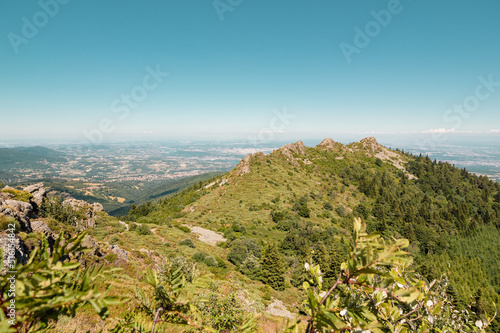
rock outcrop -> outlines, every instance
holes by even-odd
[[[97,242],[89,235],[87,235],[87,237],[82,241],[81,245],[84,247],[91,249],[91,251],[89,252],[91,255],[95,255],[101,257],[102,255],[103,254],[99,251],[99,247]]]
[[[70,198],[63,201],[63,206],[68,206],[72,208],[76,212],[81,214],[83,218],[77,218],[75,222],[77,228],[83,230],[89,228],[94,228],[96,225],[96,220],[97,212],[102,211],[103,208],[101,204],[96,203],[92,205],[82,200],[77,200],[73,198]]]
[[[276,151],[284,155],[290,163],[296,167],[300,167],[298,160],[294,157],[294,153],[296,155],[305,155],[306,150],[304,145],[302,141],[297,141],[296,143],[292,143],[285,145]]]
[[[31,225],[33,233],[34,232],[38,232],[44,234],[46,238],[51,246],[55,243],[54,242],[58,237],[58,235],[54,233],[46,223],[42,221],[38,220],[33,220],[35,221],[31,221]]]
[[[108,249],[109,250],[110,250],[117,255],[117,259],[126,262],[128,262],[128,256],[127,251],[122,249],[117,245],[110,245]]]
[[[34,217],[33,211],[33,207],[30,203],[9,199],[4,200],[0,198],[0,215],[10,216],[16,219],[20,223],[21,227],[21,231],[28,232],[32,231],[30,223],[30,218]]]
[[[317,147],[329,149],[334,149],[336,144],[334,140],[330,138],[325,138],[321,143],[317,145]]]
[[[31,200],[31,204],[32,204],[35,211],[39,210],[45,197],[47,192],[43,183],[37,183],[24,188],[24,191],[29,192],[33,196]]]
[[[250,154],[244,157],[240,163],[235,167],[236,175],[242,175],[250,173],[251,171],[250,167],[251,161],[261,157],[265,155],[261,152],[256,152],[258,153]]]

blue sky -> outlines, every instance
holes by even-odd
[[[276,139],[302,139],[350,134],[395,135],[450,133],[480,133],[498,136],[500,124],[500,2],[493,0],[476,1],[450,0],[436,1],[284,0],[130,1],[65,0],[17,1],[0,0],[0,116],[1,121],[0,140],[41,139],[48,140],[65,139],[78,140],[161,137],[176,138],[243,138],[258,134]],[[284,123],[275,117],[284,110],[291,115]],[[357,50],[346,58],[345,49]],[[469,111],[453,108],[466,104]],[[155,79],[150,73],[161,72]],[[128,95],[130,105],[122,99]]]

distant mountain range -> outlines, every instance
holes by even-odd
[[[18,168],[22,167],[29,168],[43,168],[43,163],[54,163],[66,161],[66,154],[41,146],[35,146],[33,147],[0,148],[0,170],[7,171],[11,170],[13,168]]]

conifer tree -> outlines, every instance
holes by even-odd
[[[270,286],[274,289],[280,291],[285,290],[285,275],[286,269],[281,255],[278,250],[278,247],[274,244],[272,244],[267,246],[262,257],[261,266],[261,278],[262,282]]]

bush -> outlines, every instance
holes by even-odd
[[[253,240],[245,238],[241,238],[234,241],[231,245],[231,249],[228,255],[228,260],[232,263],[238,267],[243,263],[248,256],[252,255],[258,258],[262,257],[261,256],[261,246],[256,243]]]
[[[191,248],[196,248],[196,246],[192,240],[188,238],[186,239],[185,239],[179,242],[180,245],[187,246]]]
[[[215,257],[211,256],[206,256],[204,262],[208,267],[217,267],[218,265],[218,263]]]
[[[193,260],[200,263],[204,262],[207,256],[205,253],[201,252],[196,252],[192,257]]]
[[[178,229],[186,233],[190,233],[191,231],[189,227],[178,224],[176,225],[175,225]]]
[[[150,228],[143,224],[139,226],[138,225],[136,232],[140,235],[150,235],[151,233]]]
[[[114,245],[118,243],[120,239],[119,238],[118,236],[114,235],[112,236],[111,236],[109,240],[108,239],[109,244]]]
[[[8,229],[12,229],[13,225],[14,227],[14,232],[17,233],[21,231],[21,227],[19,222],[14,218],[9,216],[0,215],[0,231],[3,231]]]
[[[216,265],[220,268],[224,268],[223,269],[227,268],[227,265],[225,261],[221,258],[217,256],[215,258],[217,262],[218,265]]]
[[[111,263],[112,263],[117,260],[117,254],[113,253],[109,253],[103,258],[105,259]]]
[[[3,189],[2,192],[7,193],[14,195],[13,201],[14,200],[26,202],[29,202],[30,200],[33,196],[29,192],[25,191],[18,190],[14,189]]]
[[[325,210],[332,211],[333,209],[333,207],[330,202],[325,202],[323,206]]]
[[[237,298],[236,292],[232,292],[226,295],[220,290],[218,285],[211,284],[209,294],[205,298],[206,300],[196,304],[202,315],[203,323],[219,331],[228,332],[233,331],[243,322],[244,316],[244,310],[241,303]]]
[[[347,216],[347,212],[346,208],[342,205],[339,205],[336,209],[337,214],[341,217],[343,217]]]
[[[254,256],[250,254],[240,266],[239,268],[240,272],[244,274],[250,278],[254,280],[259,280],[261,276],[261,266],[258,259]]]

